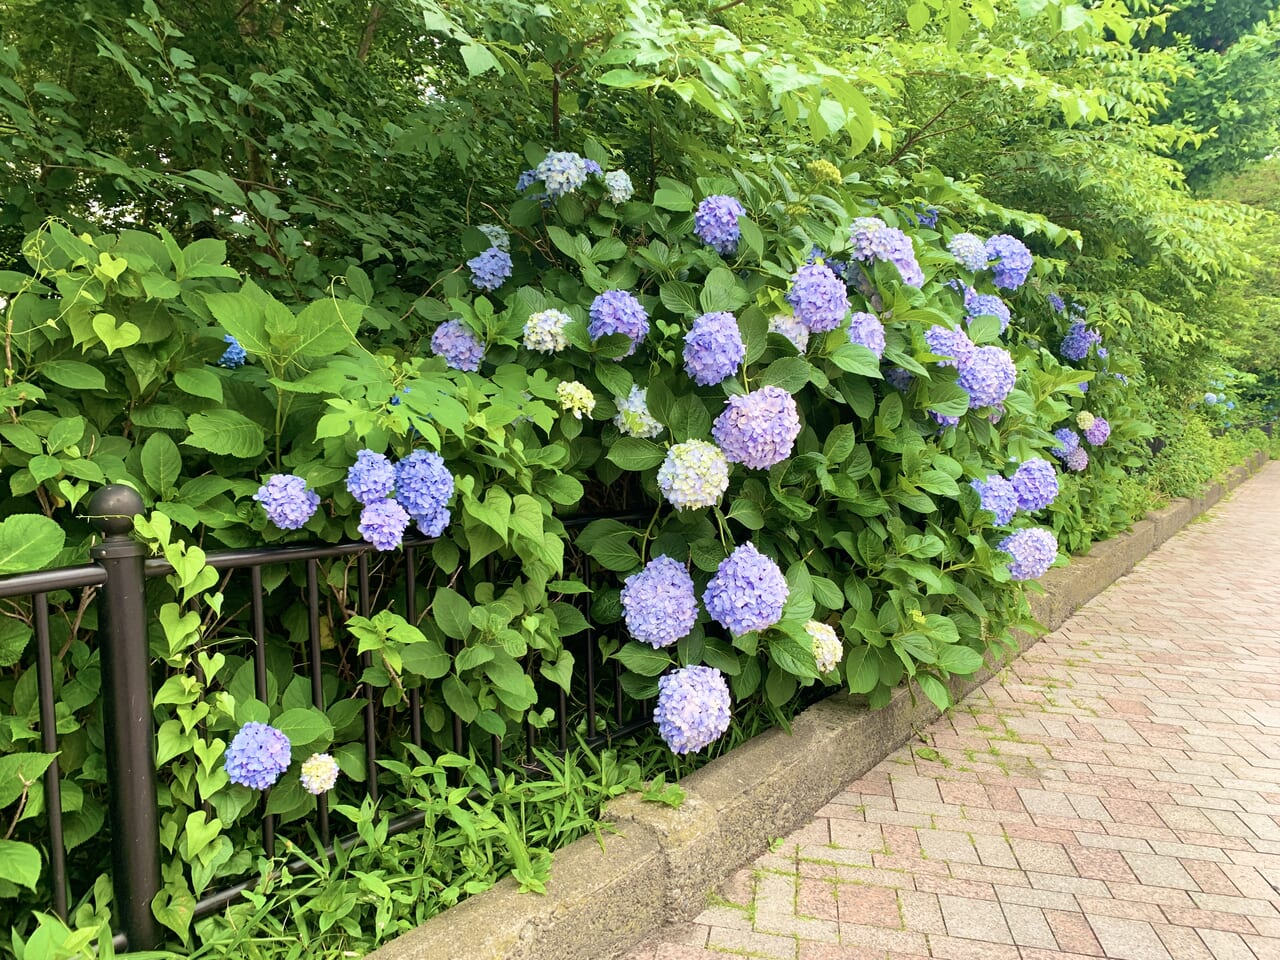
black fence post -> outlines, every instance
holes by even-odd
[[[103,713],[108,777],[114,895],[129,951],[150,950],[160,946],[159,928],[152,912],[152,902],[160,888],[159,836],[154,734],[144,570],[145,548],[131,537],[133,517],[143,512],[143,502],[136,490],[113,483],[96,492],[89,503],[90,520],[105,540],[91,549],[91,557],[108,572],[99,596],[99,638],[103,693]]]

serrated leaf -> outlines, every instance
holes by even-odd
[[[189,395],[209,399],[219,403],[223,401],[222,383],[219,377],[211,370],[201,367],[179,370],[174,376],[174,384],[181,390]]]
[[[153,433],[142,447],[141,458],[144,480],[161,498],[174,486],[181,471],[181,455],[177,446],[166,433]]]
[[[190,434],[183,443],[217,454],[246,459],[257,458],[264,450],[264,435],[261,427],[240,413],[230,410],[215,410],[194,414],[186,419]]]
[[[65,544],[65,533],[55,521],[37,514],[17,514],[0,522],[0,575],[38,570],[53,561]]]

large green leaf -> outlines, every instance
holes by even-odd
[[[62,549],[65,542],[65,533],[56,522],[44,516],[33,514],[17,514],[0,522],[0,575],[32,571],[40,569],[51,563]]]
[[[209,412],[193,414],[186,420],[191,433],[183,443],[214,453],[245,459],[257,458],[264,450],[264,431],[260,426],[238,412],[229,410],[214,410]]]

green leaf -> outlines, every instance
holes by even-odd
[[[937,665],[950,673],[960,675],[970,675],[982,668],[985,661],[979,652],[969,647],[957,644],[945,644],[940,648],[937,658]]]
[[[194,396],[209,399],[219,403],[223,402],[222,382],[216,373],[206,368],[197,367],[178,371],[174,376],[174,384],[185,393]]]
[[[327,746],[333,737],[333,727],[328,717],[316,707],[287,709],[271,723],[288,738],[293,748],[298,750],[320,744]]]
[[[597,82],[605,86],[627,89],[648,86],[654,81],[650,76],[626,69],[616,68],[606,72],[597,78]]]
[[[105,377],[101,370],[89,364],[78,361],[66,360],[50,360],[40,363],[39,375],[61,386],[76,390],[101,390],[106,388]]]
[[[693,200],[674,190],[662,187],[655,192],[653,204],[657,207],[677,212],[688,212],[694,209]]]
[[[864,643],[856,646],[845,658],[845,670],[847,686],[851,693],[866,694],[873,690],[879,683],[879,663],[873,647]]]
[[[951,704],[950,694],[946,686],[939,678],[927,673],[919,673],[916,678],[923,692],[940,710],[946,710]]]
[[[611,446],[607,455],[609,461],[626,470],[638,471],[648,469],[662,463],[666,455],[666,450],[652,441],[630,437],[622,437]]]
[[[711,428],[712,420],[703,401],[695,395],[687,394],[676,399],[671,408],[668,425],[675,440],[680,441],[705,438]]]
[[[25,787],[37,782],[56,758],[56,753],[11,753],[0,757],[0,809],[6,808],[21,796]],[[0,877],[5,875],[0,871]]]
[[[0,575],[33,571],[44,567],[55,559],[65,544],[65,533],[56,522],[44,516],[33,514],[17,514],[0,521]]]
[[[11,666],[19,661],[33,636],[33,629],[21,621],[8,617],[0,617],[0,668]]]
[[[240,413],[230,410],[214,410],[204,413],[196,413],[187,418],[190,434],[183,443],[214,453],[245,459],[257,458],[264,451],[264,435],[261,427]]]
[[[166,433],[158,432],[152,434],[142,447],[141,458],[144,481],[162,498],[174,486],[181,471],[181,455],[176,444]]]
[[[700,313],[696,290],[691,284],[683,281],[673,280],[663,284],[660,289],[660,298],[664,306],[674,314],[690,317],[695,316]]]
[[[840,346],[831,355],[831,361],[838,367],[844,371],[862,376],[878,379],[882,378],[880,371],[880,362],[873,352],[866,347],[859,344],[846,343]]]
[[[39,484],[62,474],[63,470],[61,462],[55,457],[41,454],[34,457],[28,462],[27,467],[36,483]]]
[[[781,357],[771,363],[760,377],[760,385],[776,385],[790,393],[796,393],[809,382],[811,369],[809,362],[801,357]]]
[[[470,619],[472,607],[468,601],[451,588],[442,586],[436,590],[432,606],[433,617],[443,633],[449,638],[461,641],[467,638],[472,628]]]
[[[80,442],[83,437],[87,425],[84,417],[71,417],[58,420],[51,429],[46,442],[50,453],[58,453]]]
[[[627,642],[616,655],[620,662],[629,670],[642,676],[651,677],[658,676],[674,663],[669,654],[639,641],[632,640]]]
[[[25,842],[9,840],[0,840],[0,876],[6,880],[35,891],[40,876],[42,860],[37,848]]]
[[[722,311],[733,312],[743,306],[749,298],[744,285],[727,267],[715,267],[706,278],[698,300],[704,312]]]
[[[135,324],[125,321],[117,323],[116,318],[109,314],[102,313],[95,316],[92,321],[92,328],[106,347],[109,354],[137,343],[141,337],[141,331]]]

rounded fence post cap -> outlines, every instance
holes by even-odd
[[[133,530],[133,517],[144,512],[144,502],[137,490],[122,484],[110,484],[93,493],[88,505],[88,518],[97,530],[105,536],[124,536]]]

